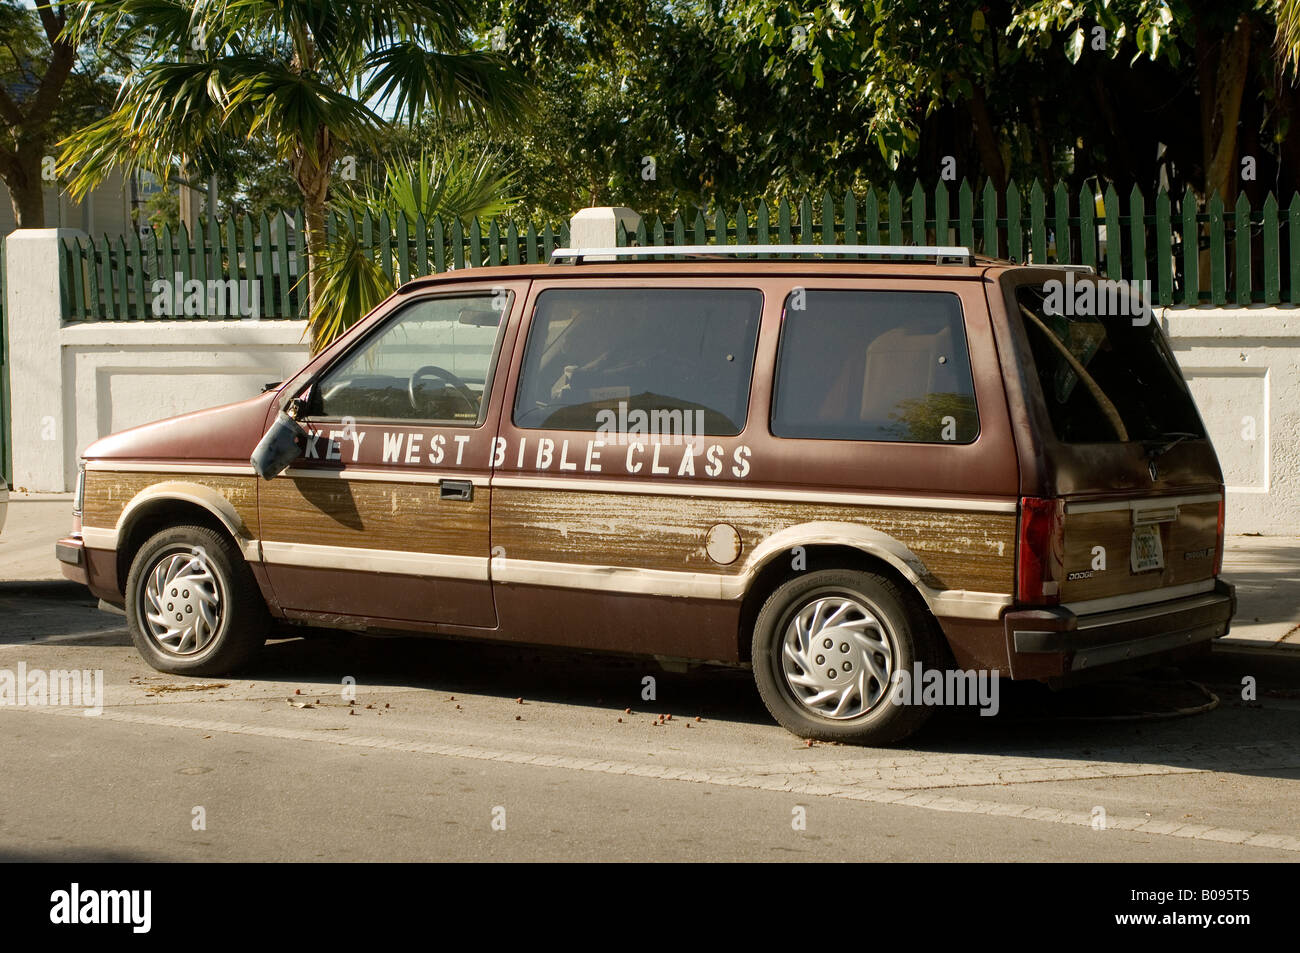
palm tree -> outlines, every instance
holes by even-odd
[[[413,223],[422,215],[429,223],[438,217],[463,220],[496,218],[508,212],[516,200],[509,196],[512,176],[498,172],[499,156],[489,151],[472,152],[463,147],[420,150],[417,156],[400,149],[387,159],[379,173],[362,179],[354,191],[339,190],[334,204],[354,221],[368,214],[377,217],[387,212],[390,221],[401,215]],[[319,351],[389,295],[396,287],[390,273],[399,273],[394,261],[381,262],[376,249],[363,246],[354,228],[344,226],[316,260],[314,280],[317,294],[310,320],[313,353]],[[409,250],[393,247],[391,255],[409,254]]]
[[[482,121],[498,121],[519,113],[526,101],[523,78],[496,54],[474,49],[469,42],[476,6],[468,0],[81,0],[66,29],[74,43],[99,36],[135,43],[141,51],[138,67],[125,78],[114,112],[65,139],[61,168],[71,175],[69,190],[80,198],[115,168],[144,169],[166,177],[178,158],[183,179],[227,138],[268,135],[279,159],[287,163],[301,194],[306,226],[308,298],[313,315],[318,314],[317,257],[326,246],[325,214],[333,164],[349,149],[376,148],[392,120],[383,113],[412,118],[426,105],[437,115],[469,114]]]

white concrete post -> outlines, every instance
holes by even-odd
[[[635,230],[641,219],[640,214],[630,208],[620,207],[593,207],[583,209],[574,214],[570,221],[570,245],[575,248],[611,248],[617,246],[617,225],[621,222],[629,233]]]
[[[6,237],[6,307],[10,353],[11,429],[14,486],[32,491],[66,492],[75,482],[75,452],[65,422],[74,419],[75,395],[65,393],[59,335],[62,318],[59,243],[66,237],[86,237],[76,228],[18,229]]]

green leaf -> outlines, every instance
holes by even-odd
[[[1077,64],[1081,56],[1085,43],[1085,37],[1083,27],[1078,27],[1068,40],[1066,46],[1066,54],[1071,63]]]

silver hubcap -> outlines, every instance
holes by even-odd
[[[166,653],[177,656],[191,656],[201,652],[210,645],[220,625],[222,612],[222,598],[221,587],[201,553],[186,550],[166,553],[158,558],[147,576],[140,611],[142,625],[153,641]]]
[[[787,626],[782,640],[781,657],[784,678],[793,697],[806,708],[818,715],[834,719],[850,719],[862,715],[875,707],[888,689],[895,656],[892,637],[880,616],[859,601],[841,596],[815,598],[799,610]]]

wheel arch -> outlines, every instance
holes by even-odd
[[[806,572],[829,568],[859,569],[888,577],[914,596],[935,627],[934,597],[941,591],[921,559],[904,544],[882,532],[853,523],[819,522],[790,527],[768,537],[749,554],[742,575],[746,582],[737,634],[739,658],[748,662],[750,655],[750,632],[765,601],[783,583]],[[802,558],[796,569],[796,558]]]
[[[186,481],[167,481],[149,486],[131,499],[123,510],[116,525],[117,570],[119,591],[125,592],[126,580],[136,553],[149,537],[171,525],[190,524],[206,526],[228,537],[250,564],[260,560],[257,540],[228,499],[210,487]]]

